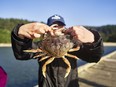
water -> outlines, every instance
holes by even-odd
[[[11,48],[3,47],[1,47],[0,50],[0,67],[1,65],[6,72],[7,72],[8,76],[7,87],[31,87],[35,86],[38,82],[38,65],[37,60],[33,60],[23,61],[17,60],[15,59]]]
[[[8,76],[7,87],[32,87],[36,85],[37,85],[38,81],[38,65],[37,60],[32,60],[24,61],[16,60],[14,56],[11,48],[9,47],[1,47],[0,50],[0,67],[1,65],[6,72],[7,72]],[[115,50],[116,50],[116,47],[110,46],[109,47],[105,47],[105,50],[104,55],[105,55]],[[78,61],[78,66],[85,64],[87,62],[85,62],[81,60]]]

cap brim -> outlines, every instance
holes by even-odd
[[[66,25],[63,21],[59,20],[53,20],[52,22],[48,22],[50,23],[46,25],[52,26],[51,25],[55,23],[53,22],[59,22],[63,24],[65,26]]]

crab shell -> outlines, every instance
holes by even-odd
[[[50,56],[58,57],[62,57],[63,56],[72,48],[73,48],[74,44],[70,39],[70,36],[68,35],[60,35],[62,36],[49,37],[42,41],[42,45],[41,49],[48,53]]]

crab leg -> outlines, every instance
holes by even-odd
[[[68,51],[71,52],[76,51],[80,49],[80,46],[75,47],[77,48],[73,48]]]
[[[44,53],[37,55],[32,58],[35,58],[45,56],[47,53]]]
[[[68,66],[67,70],[66,68],[66,73],[64,78],[66,78],[70,72],[71,68],[69,61],[63,56],[62,58],[64,61]]]
[[[46,78],[46,74],[45,76],[46,70],[46,66],[51,63],[54,59],[56,57],[52,57],[46,61],[42,68],[42,72],[44,77]]]
[[[33,49],[29,50],[23,50],[23,52],[29,52],[33,53],[40,52],[44,52],[40,49]]]
[[[51,56],[44,56],[46,57],[42,57],[39,61],[40,62],[50,57]]]
[[[78,59],[78,57],[67,53],[65,56],[72,57],[70,58]]]

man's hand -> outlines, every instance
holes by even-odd
[[[73,39],[77,40],[77,39],[84,43],[93,43],[94,41],[94,37],[93,33],[88,30],[82,26],[72,26],[74,27],[70,27],[70,28],[66,30],[66,34],[67,33],[73,36]]]
[[[48,26],[46,24],[40,23],[30,23],[23,25],[19,28],[18,35],[20,38],[24,39],[24,37],[32,39],[36,38],[40,38],[41,34],[44,34],[50,32],[52,35],[52,29]]]

